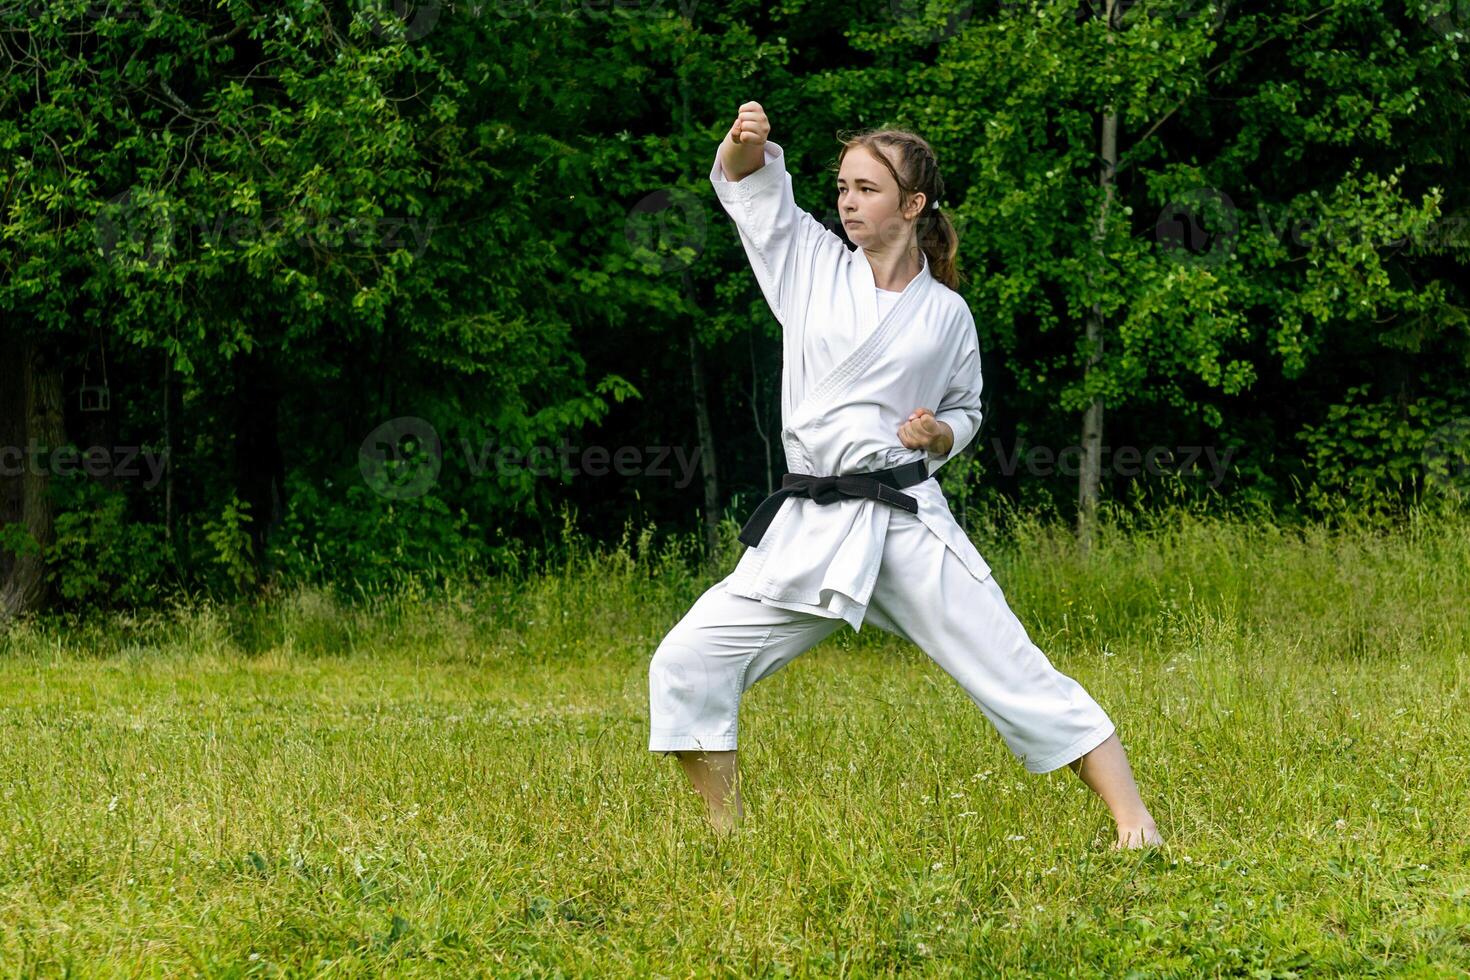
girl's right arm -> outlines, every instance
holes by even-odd
[[[711,168],[710,180],[723,206],[734,222],[760,287],[776,317],[786,330],[799,332],[816,277],[838,274],[848,250],[840,238],[795,204],[790,175],[786,172],[784,153],[780,145],[768,139],[769,124],[758,103],[744,103]]]

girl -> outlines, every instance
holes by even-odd
[[[650,663],[650,750],[676,754],[721,833],[734,827],[743,813],[736,772],[738,705],[742,693],[848,622],[858,631],[866,621],[918,645],[962,686],[1028,771],[1042,773],[1067,765],[1103,799],[1118,826],[1117,848],[1163,842],[1141,799],[1112,720],[1075,680],[1057,670],[1028,638],[982,558],[952,516],[933,473],[970,443],[980,426],[980,364],[975,323],[956,287],[954,227],[938,207],[943,187],[930,144],[910,132],[887,128],[846,139],[838,156],[837,208],[856,251],[795,204],[782,148],[769,140],[770,122],[758,102],[742,104],[709,172],[713,188],[739,233],[755,276],[783,331],[782,438],[788,469],[780,489],[760,505],[740,533],[747,547],[733,573],[706,590],[660,644]]]

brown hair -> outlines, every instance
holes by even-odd
[[[911,131],[895,128],[860,131],[846,137],[838,135],[842,146],[834,166],[835,173],[848,151],[858,146],[866,147],[893,174],[900,193],[900,208],[905,207],[915,193],[926,194],[926,206],[916,219],[916,242],[927,258],[932,277],[955,290],[961,279],[956,263],[958,248],[958,232],[945,210],[934,208],[944,193],[944,183],[938,170],[936,157],[930,143]],[[897,169],[879,147],[896,148],[899,165]]]

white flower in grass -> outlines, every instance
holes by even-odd
[[[1342,818],[1338,818],[1335,823],[1335,827],[1340,830],[1346,829],[1347,825],[1347,821]]]
[[[943,867],[943,862],[935,861],[931,866],[931,871],[940,871]]]
[[[1009,841],[1021,841],[1025,840],[1025,835],[1013,834],[1011,835],[1007,835],[1006,840]]]

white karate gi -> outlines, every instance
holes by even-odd
[[[784,500],[758,546],[746,549],[732,574],[706,591],[660,645],[650,664],[651,751],[735,749],[739,695],[846,622],[859,631],[866,617],[881,628],[913,641],[957,679],[1030,771],[1042,772],[1068,763],[1106,739],[1114,729],[1107,715],[1075,681],[1056,670],[1028,638],[1006,603],[985,561],[953,517],[936,478],[900,491],[918,500],[917,516],[871,498],[847,498],[826,505],[798,495]],[[880,297],[865,252],[854,250],[795,204],[781,146],[767,140],[763,166],[736,183],[726,179],[717,154],[710,175],[713,188],[734,222],[763,293],[783,330],[782,441],[790,472],[821,475],[873,472],[924,457],[930,474],[967,447],[980,426],[980,361],[974,320],[963,298],[933,278],[927,262],[896,298]],[[916,407],[927,406],[954,431],[953,445],[946,455],[902,447],[896,432]]]
[[[934,279],[921,252],[922,268],[880,321],[872,269],[861,249],[849,251],[844,241],[796,205],[779,143],[765,142],[765,165],[736,183],[726,179],[717,155],[710,173],[711,184],[736,225],[760,287],[783,329],[782,442],[789,472],[820,475],[872,472],[926,457],[930,474],[967,447],[979,427],[981,378],[977,334],[969,307],[959,295]],[[822,506],[801,496],[784,500],[760,544],[743,554],[729,586],[733,593],[845,619],[858,631],[877,574],[884,533],[893,507],[869,498],[854,498]],[[918,500],[920,519],[981,579],[990,569],[955,521],[936,478],[902,491]],[[903,447],[896,434],[915,407],[927,407],[954,432],[953,448],[945,456]]]

